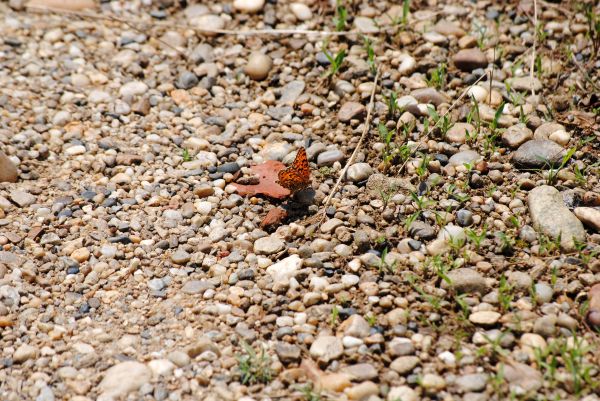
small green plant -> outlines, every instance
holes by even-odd
[[[459,307],[462,313],[462,318],[466,320],[469,316],[470,314],[470,310],[469,306],[465,300],[467,296],[467,294],[461,294],[454,297],[456,303]]]
[[[488,226],[484,225],[481,232],[479,234],[474,231],[474,230],[466,228],[465,232],[467,237],[469,241],[470,242],[474,245],[478,251],[480,250],[482,243],[485,239],[487,235],[487,227]]]
[[[271,361],[263,346],[258,352],[246,342],[242,340],[241,345],[245,353],[237,356],[238,363],[238,367],[240,374],[240,379],[242,384],[246,384],[269,383],[272,379]]]
[[[188,162],[192,160],[192,158],[188,150],[189,149],[183,149],[182,152],[182,158],[184,162]]]
[[[434,87],[438,89],[443,89],[445,85],[447,68],[445,63],[442,63],[434,69],[430,74],[430,76],[427,80],[428,85]]]
[[[583,4],[583,9],[586,20],[588,24],[588,29],[587,36],[591,39],[593,49],[591,59],[593,59],[597,56],[600,49],[600,14],[594,8],[593,2]]]
[[[515,245],[515,239],[509,234],[502,232],[497,233],[497,234],[500,244],[500,249],[502,253],[506,253],[508,254],[512,253]]]
[[[346,56],[345,50],[343,49],[336,53],[335,57],[324,48],[322,50],[326,57],[330,61],[330,66],[328,70],[324,73],[324,77],[332,77],[336,75],[341,67]]]
[[[559,165],[555,170],[553,164],[548,160],[542,158],[541,160],[543,160],[545,165],[549,168],[547,178],[547,185],[553,185],[557,182],[557,177],[560,171],[565,168],[576,151],[575,147],[568,149],[567,153],[563,156]]]
[[[398,100],[397,94],[398,93],[394,91],[390,91],[388,96],[385,97],[388,108],[388,119],[393,119],[398,111],[397,98]]]
[[[408,16],[410,12],[410,0],[403,0],[402,20],[403,27],[404,26],[406,26],[408,21]]]
[[[371,40],[367,37],[363,35],[364,46],[367,52],[367,63],[369,67],[369,69],[372,75],[375,75],[377,70],[377,66],[375,60],[375,53],[372,44]]]
[[[434,310],[439,311],[442,305],[442,300],[440,297],[426,293],[420,286],[416,284],[416,276],[412,273],[408,278],[409,283],[414,290],[418,292],[421,297],[429,304],[431,305]]]
[[[339,310],[336,305],[334,305],[331,310],[331,315],[330,319],[331,325],[335,327],[338,323],[339,319]]]
[[[538,54],[535,59],[534,66],[535,71],[538,78],[539,79],[541,79],[543,74],[542,59],[540,55]]]
[[[498,298],[500,306],[503,312],[507,312],[510,308],[511,303],[513,300],[514,296],[512,292],[513,288],[508,282],[504,273],[500,278],[499,286],[498,291]]]
[[[477,45],[482,52],[485,48],[485,43],[488,36],[487,35],[487,26],[484,25],[475,21],[473,23],[475,33],[477,40]]]
[[[385,247],[382,252],[380,259],[379,266],[379,270],[380,274],[386,271],[390,273],[395,273],[397,266],[398,260],[394,260],[391,264],[386,260],[388,255],[388,247]]]
[[[430,161],[431,160],[429,155],[427,154],[421,153],[419,152],[418,154],[421,159],[419,164],[416,168],[416,172],[418,176],[422,179],[426,174],[428,170],[428,166]]]
[[[437,112],[433,106],[428,107],[428,112],[433,121],[435,126],[438,126],[442,135],[445,139],[447,133],[454,124],[451,120],[447,113],[442,116],[440,116]]]
[[[315,386],[311,383],[310,383],[305,386],[304,386],[298,389],[302,394],[305,401],[321,401],[323,400],[320,393],[316,392],[315,390]]]
[[[342,0],[336,0],[336,14],[334,18],[334,22],[335,28],[338,32],[345,30],[347,22],[348,12],[345,6],[343,5]]]
[[[481,121],[478,102],[472,95],[471,98],[471,102],[472,106],[467,116],[467,123],[471,124],[475,122],[475,130],[474,134],[467,134],[467,142],[474,143],[479,135],[481,128]]]
[[[383,209],[386,209],[392,197],[392,196],[396,194],[398,189],[395,185],[391,185],[384,188],[380,188],[379,191],[383,204]]]
[[[377,317],[375,314],[371,314],[366,316],[366,320],[371,327],[375,326],[377,322]]]
[[[393,157],[393,153],[392,140],[396,132],[394,128],[390,130],[382,123],[379,123],[378,128],[379,135],[385,147],[382,150],[382,160],[385,165],[389,164],[389,163]]]

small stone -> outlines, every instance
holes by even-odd
[[[3,152],[0,151],[0,182],[10,182],[12,183],[17,182],[18,176],[19,174],[17,168],[7,155]]]
[[[344,224],[342,220],[335,218],[326,221],[322,224],[320,230],[324,233],[330,233],[334,232],[336,228],[341,226]]]
[[[347,168],[346,179],[351,182],[355,182],[355,183],[364,181],[369,178],[370,175],[373,174],[373,170],[371,166],[367,163],[356,163]]]
[[[90,256],[90,252],[87,248],[84,247],[74,250],[70,256],[75,260],[80,263],[82,263],[88,260]]]
[[[553,122],[546,122],[537,127],[534,133],[534,139],[545,140],[549,140],[551,135],[559,131],[566,131],[566,128],[561,124]]]
[[[510,78],[507,81],[510,86],[512,90],[521,91],[525,91],[530,92],[532,89],[538,92],[542,90],[542,85],[539,79],[528,75],[529,76]]]
[[[485,278],[480,273],[473,269],[469,268],[459,268],[449,271],[447,274],[450,280],[450,284],[443,280],[442,281],[442,288],[453,288],[460,293],[470,293],[477,292],[483,294],[488,290]]]
[[[390,369],[394,370],[401,375],[404,375],[409,373],[420,363],[420,359],[416,356],[400,356],[393,361],[390,365]]]
[[[388,351],[391,356],[405,356],[413,354],[415,352],[415,348],[411,340],[406,338],[400,337],[396,337],[389,342],[387,346],[388,347]],[[405,311],[401,311],[400,313],[405,313]]]
[[[210,282],[205,280],[191,280],[186,282],[181,289],[182,292],[188,294],[198,294],[202,295],[205,291],[210,289],[214,289],[215,285]]]
[[[600,210],[596,208],[588,207],[578,207],[573,210],[575,215],[582,223],[591,228],[599,232],[600,232]]]
[[[349,400],[360,400],[367,399],[371,396],[375,395],[379,393],[379,389],[378,385],[370,381],[366,381],[346,389],[344,391]]]
[[[250,56],[247,63],[244,68],[244,72],[252,79],[257,81],[265,79],[272,67],[272,59],[268,56],[264,54],[257,52],[253,52]]]
[[[516,148],[532,138],[533,134],[531,130],[524,125],[523,123],[519,123],[508,128],[502,135],[502,140],[508,147],[512,148]]]
[[[338,330],[342,332],[344,335],[359,338],[364,338],[369,336],[370,332],[370,327],[366,320],[361,316],[356,314],[351,316],[347,319],[339,326]]]
[[[551,337],[555,334],[556,328],[557,317],[554,315],[550,315],[548,316],[544,316],[537,319],[534,323],[533,331],[538,334],[546,338]]]
[[[181,351],[174,351],[168,354],[168,359],[172,362],[179,367],[183,367],[188,365],[190,363],[191,359],[189,355],[185,352]]]
[[[468,123],[457,122],[446,132],[446,137],[450,142],[455,143],[466,143],[467,136],[472,137],[475,131],[475,127]]]
[[[292,12],[298,20],[302,21],[306,21],[311,19],[313,15],[312,12],[308,6],[302,3],[293,3],[289,5]]]
[[[420,399],[416,391],[410,387],[406,386],[400,386],[398,387],[392,387],[389,392],[387,396],[387,401],[399,401],[397,400],[406,401],[417,401]]]
[[[504,365],[504,377],[509,383],[511,390],[518,394],[523,394],[538,391],[542,386],[542,376],[541,372],[525,364],[511,361],[511,362]]]
[[[492,326],[496,324],[500,318],[501,314],[497,312],[491,311],[479,311],[473,313],[469,316],[469,320],[474,324],[484,326]]]
[[[474,222],[473,215],[471,211],[464,209],[460,209],[459,211],[458,209],[456,216],[456,220],[457,222],[460,226],[465,227],[471,226]]]
[[[298,255],[294,254],[268,267],[266,271],[273,279],[277,283],[281,285],[289,285],[290,280],[295,277],[295,276],[302,265],[302,261]]]
[[[176,264],[179,265],[184,265],[190,261],[191,257],[189,253],[182,249],[178,249],[176,252],[171,255],[171,261]]]
[[[468,374],[457,378],[456,384],[462,392],[479,392],[484,390],[486,386],[488,378],[487,374],[479,373],[473,374]]]
[[[152,371],[144,364],[134,361],[125,361],[113,366],[106,371],[104,377],[98,387],[104,397],[109,398],[109,397],[118,398],[123,397],[130,393],[139,389],[144,384],[149,382],[152,377]]]
[[[456,67],[460,70],[470,72],[478,68],[484,68],[488,66],[488,61],[484,53],[480,49],[476,48],[470,48],[461,50],[453,56],[452,60]]]
[[[24,208],[30,206],[36,202],[36,197],[30,193],[19,190],[14,190],[10,192],[10,197],[12,201],[16,203],[19,207]]]
[[[319,167],[326,166],[332,166],[335,162],[343,160],[344,155],[339,149],[333,149],[335,150],[330,150],[320,153],[317,158],[317,164]]]
[[[13,362],[19,364],[31,359],[35,358],[39,350],[35,347],[27,344],[23,344],[17,348],[12,357]]]
[[[265,1],[263,0],[234,0],[233,5],[234,9],[238,10],[245,13],[255,13],[259,11],[263,8]]]
[[[359,363],[357,364],[348,366],[342,369],[342,372],[347,374],[351,376],[353,381],[359,381],[371,380],[377,378],[379,374],[378,370],[370,363]]]
[[[545,283],[536,283],[534,287],[537,301],[542,304],[547,303],[551,301],[553,296],[553,291],[551,287],[547,284]]]
[[[119,90],[120,96],[125,98],[130,97],[139,96],[137,95],[142,95],[148,91],[148,86],[144,82],[138,81],[132,81],[123,85]]]
[[[343,353],[344,348],[343,347],[341,340],[334,336],[325,335],[317,337],[313,343],[310,348],[310,355],[314,358],[324,363],[328,363],[332,360],[338,359]]]
[[[285,243],[279,238],[275,236],[270,236],[266,237],[263,237],[256,240],[254,244],[254,253],[259,254],[269,255],[277,253],[281,251],[285,248]]]
[[[286,105],[293,106],[300,95],[304,92],[305,88],[305,82],[301,80],[294,80],[285,85],[281,90],[281,96],[278,102],[278,104],[282,105]]]
[[[69,122],[71,121],[71,113],[68,112],[63,110],[58,112],[53,116],[52,123],[57,126],[61,126],[61,127],[65,125]]]
[[[557,189],[550,186],[544,185],[535,188],[529,192],[528,199],[529,210],[534,228],[540,231],[552,239],[561,238],[561,246],[564,250],[569,251],[575,250],[575,242],[585,242],[586,234],[582,224],[572,212],[565,206],[561,195]]]
[[[275,351],[277,355],[281,362],[286,363],[298,361],[300,358],[301,352],[300,348],[296,345],[282,342],[277,342],[275,345]]]
[[[354,17],[354,26],[357,31],[364,33],[375,33],[380,32],[378,28],[375,24],[374,20],[371,18],[360,16]]]
[[[483,158],[475,151],[471,150],[464,150],[466,151],[461,151],[451,156],[448,161],[449,165],[454,166],[462,166],[465,164],[474,164]]]
[[[560,146],[554,142],[549,140],[530,140],[521,145],[513,155],[512,158],[513,163],[514,163],[520,167],[529,168],[542,168],[557,167],[562,161],[566,151]]]
[[[416,99],[419,103],[432,104],[436,107],[443,103],[448,103],[448,98],[444,95],[437,91],[436,89],[427,87],[429,88],[422,88],[413,90],[410,95]]]
[[[366,111],[365,106],[360,103],[350,101],[343,104],[340,109],[338,113],[338,118],[340,122],[348,122],[352,119],[357,119],[361,118],[365,115]]]
[[[156,359],[148,362],[148,366],[152,372],[154,377],[166,377],[171,375],[176,366],[173,362],[167,359]]]
[[[433,392],[443,390],[446,386],[446,382],[443,377],[436,374],[428,373],[422,376],[421,383],[422,387],[429,392]]]
[[[198,77],[193,73],[188,71],[185,71],[180,75],[176,84],[177,87],[181,89],[190,89],[197,85],[199,81]]]
[[[532,284],[532,280],[531,276],[527,273],[518,271],[512,271],[507,274],[508,278],[508,283],[512,286],[517,290],[522,291],[526,291],[530,289]]]

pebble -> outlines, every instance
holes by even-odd
[[[525,126],[525,124],[520,123],[510,127],[503,132],[502,136],[502,140],[504,144],[511,148],[516,148],[520,146],[524,143],[530,140],[534,136],[531,130]]]
[[[272,60],[269,56],[262,53],[254,52],[250,56],[244,68],[244,72],[252,79],[257,81],[264,80],[268,75],[271,69],[273,64]]]
[[[469,319],[472,323],[477,325],[484,326],[492,326],[496,324],[500,318],[501,314],[497,312],[491,311],[477,311],[479,312],[474,312],[470,314]]]
[[[442,288],[453,288],[460,293],[470,293],[477,292],[482,294],[486,292],[488,288],[485,277],[475,270],[470,268],[460,268],[449,271],[447,275],[451,282],[450,284],[445,281],[442,281]]]
[[[475,151],[471,150],[466,150],[457,153],[451,156],[448,161],[449,165],[454,166],[462,166],[467,163],[472,164],[476,163],[477,161],[481,160],[481,156]]]
[[[432,104],[436,107],[443,103],[448,103],[448,98],[433,88],[420,88],[412,91],[410,95],[416,99],[419,103]]]
[[[340,122],[348,122],[353,119],[363,118],[366,113],[366,107],[360,103],[354,102],[347,102],[343,104],[338,112],[338,118]]]
[[[289,5],[292,12],[298,20],[302,21],[306,21],[310,20],[313,16],[312,12],[308,6],[302,3],[293,3]]]
[[[446,386],[446,382],[443,377],[439,376],[438,374],[427,373],[423,375],[421,381],[421,385],[425,390],[429,392],[433,392],[443,390]]]
[[[151,380],[153,371],[144,364],[134,361],[126,361],[117,364],[108,369],[105,373],[103,378],[98,387],[101,392],[99,399],[104,400],[109,400],[115,398],[124,397],[130,393],[137,390],[143,385]]]
[[[184,265],[190,261],[191,257],[189,253],[182,249],[178,249],[176,252],[171,255],[171,261],[176,264],[180,265]]]
[[[235,9],[245,13],[255,13],[262,10],[264,6],[265,0],[234,0],[233,5]]]
[[[350,166],[349,166],[346,174],[346,178],[348,181],[358,183],[366,180],[373,174],[373,170],[371,166],[367,163],[356,163]]]
[[[586,234],[582,224],[572,212],[564,205],[562,197],[560,193],[556,188],[546,185],[542,185],[531,190],[528,195],[528,203],[529,211],[534,228],[553,239],[557,239],[560,234],[562,248],[567,251],[571,251],[575,250],[575,241],[584,242]]]
[[[488,60],[483,52],[477,48],[472,48],[468,49],[464,49],[459,51],[453,56],[452,60],[455,66],[460,70],[470,72],[478,68],[486,68],[488,64]]]
[[[22,344],[24,345],[19,346],[13,354],[12,359],[14,363],[19,364],[23,363],[28,360],[35,358],[38,353],[38,349],[36,347],[26,344]]]
[[[596,208],[588,207],[578,207],[573,210],[576,217],[585,225],[598,232],[600,232],[600,210]]]
[[[551,287],[547,284],[545,283],[536,283],[534,287],[535,291],[536,297],[539,303],[547,303],[551,301],[553,296],[553,291]]]
[[[22,208],[28,207],[36,202],[36,197],[33,195],[27,192],[19,190],[14,190],[10,192],[10,197],[12,201]]]
[[[132,81],[125,84],[119,89],[119,93],[121,97],[125,98],[137,96],[142,95],[148,91],[148,86],[144,82],[138,81]]]
[[[411,388],[412,387],[406,386],[399,386],[397,387],[391,387],[386,399],[389,401],[396,401],[400,400],[405,401],[417,401],[420,399],[416,391]]]
[[[16,166],[5,153],[0,151],[0,182],[8,182],[12,183],[17,182],[19,174]]]
[[[472,374],[468,374],[457,378],[456,384],[462,392],[479,392],[484,390],[486,386],[488,378],[487,374],[477,373]]]
[[[197,85],[199,81],[198,77],[193,73],[188,71],[183,71],[180,75],[177,81],[176,85],[178,88],[185,89],[190,89]]]
[[[327,335],[323,335],[316,338],[310,348],[310,353],[311,357],[320,361],[327,363],[333,360],[337,359],[342,355],[344,348],[340,339],[334,336]]]
[[[468,136],[473,138],[475,131],[475,127],[471,124],[467,123],[457,122],[447,131],[446,136],[449,141],[453,143],[465,143]]]
[[[416,356],[400,356],[393,361],[390,365],[390,369],[394,370],[396,372],[401,375],[405,375],[413,371],[416,366],[420,364],[420,359]]]
[[[325,151],[319,154],[317,158],[317,164],[319,167],[326,166],[330,166],[337,162],[338,162],[344,159],[344,154],[338,149],[331,150]]]
[[[298,255],[292,255],[268,267],[266,271],[273,279],[277,283],[284,285],[289,285],[291,279],[293,279],[302,265],[302,261]]]
[[[285,243],[279,238],[275,236],[270,236],[266,237],[260,238],[254,242],[254,253],[259,254],[269,255],[277,253],[281,251],[285,248]]]
[[[516,394],[522,394],[531,392],[535,392],[541,388],[542,384],[542,374],[537,370],[525,364],[516,362],[512,362],[504,365],[504,376],[511,388],[511,390],[516,392]]]
[[[553,141],[545,140],[530,140],[521,145],[513,155],[512,160],[517,166],[527,168],[549,168],[549,166],[556,167],[562,162],[562,159],[565,154],[565,150]]]

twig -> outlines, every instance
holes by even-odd
[[[286,36],[298,34],[303,35],[332,36],[366,35],[359,31],[325,31],[301,29],[265,29],[261,30],[257,29],[242,30],[214,29],[205,28],[159,21],[152,21],[151,24],[155,26],[159,26],[167,28],[175,28],[189,30],[207,34],[219,34],[228,35],[251,36],[269,35],[276,36]],[[27,6],[31,11],[43,13],[48,12],[70,15],[84,18],[101,19],[119,22],[126,24],[135,30],[139,30],[139,28],[134,27],[132,22],[122,17],[91,12],[84,12],[67,10],[48,7],[36,6]],[[393,26],[385,29],[381,29],[369,35],[374,35],[393,30]]]
[[[535,96],[535,91],[533,82],[534,78],[534,72],[536,55],[537,37],[538,27],[537,29],[538,23],[538,15],[537,0],[533,0],[534,8],[534,21],[533,23],[534,27],[533,50],[530,66],[530,72],[531,90],[532,96]]]
[[[416,146],[410,153],[410,154],[400,168],[398,172],[399,174],[404,168],[409,160],[415,153],[419,148],[420,146],[428,136],[430,131],[431,132],[437,127],[438,123],[444,119],[444,118],[458,103],[468,92],[468,91],[484,78],[488,74],[483,74],[472,84],[464,90],[460,96],[454,101],[448,109],[436,122],[433,127],[432,126],[426,134],[420,139]],[[491,101],[491,91],[489,95]]]
[[[372,111],[374,107],[374,99],[381,67],[378,68],[374,79],[365,121],[363,131],[355,148],[349,159],[347,161],[339,176],[337,181],[327,197],[323,203],[322,210],[322,216],[320,222],[324,220],[326,208],[335,194],[350,165],[352,164],[356,155],[360,149],[365,137],[369,130]]]

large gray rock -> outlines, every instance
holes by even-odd
[[[527,168],[548,168],[549,166],[556,167],[561,163],[566,152],[561,146],[550,140],[530,140],[521,145],[513,155],[512,158],[513,163],[520,167]]]
[[[528,196],[528,203],[530,215],[535,229],[554,239],[560,236],[561,246],[565,251],[570,251],[575,249],[575,241],[583,242],[585,239],[585,231],[581,222],[564,204],[560,193],[556,188],[545,185],[533,189]]]

